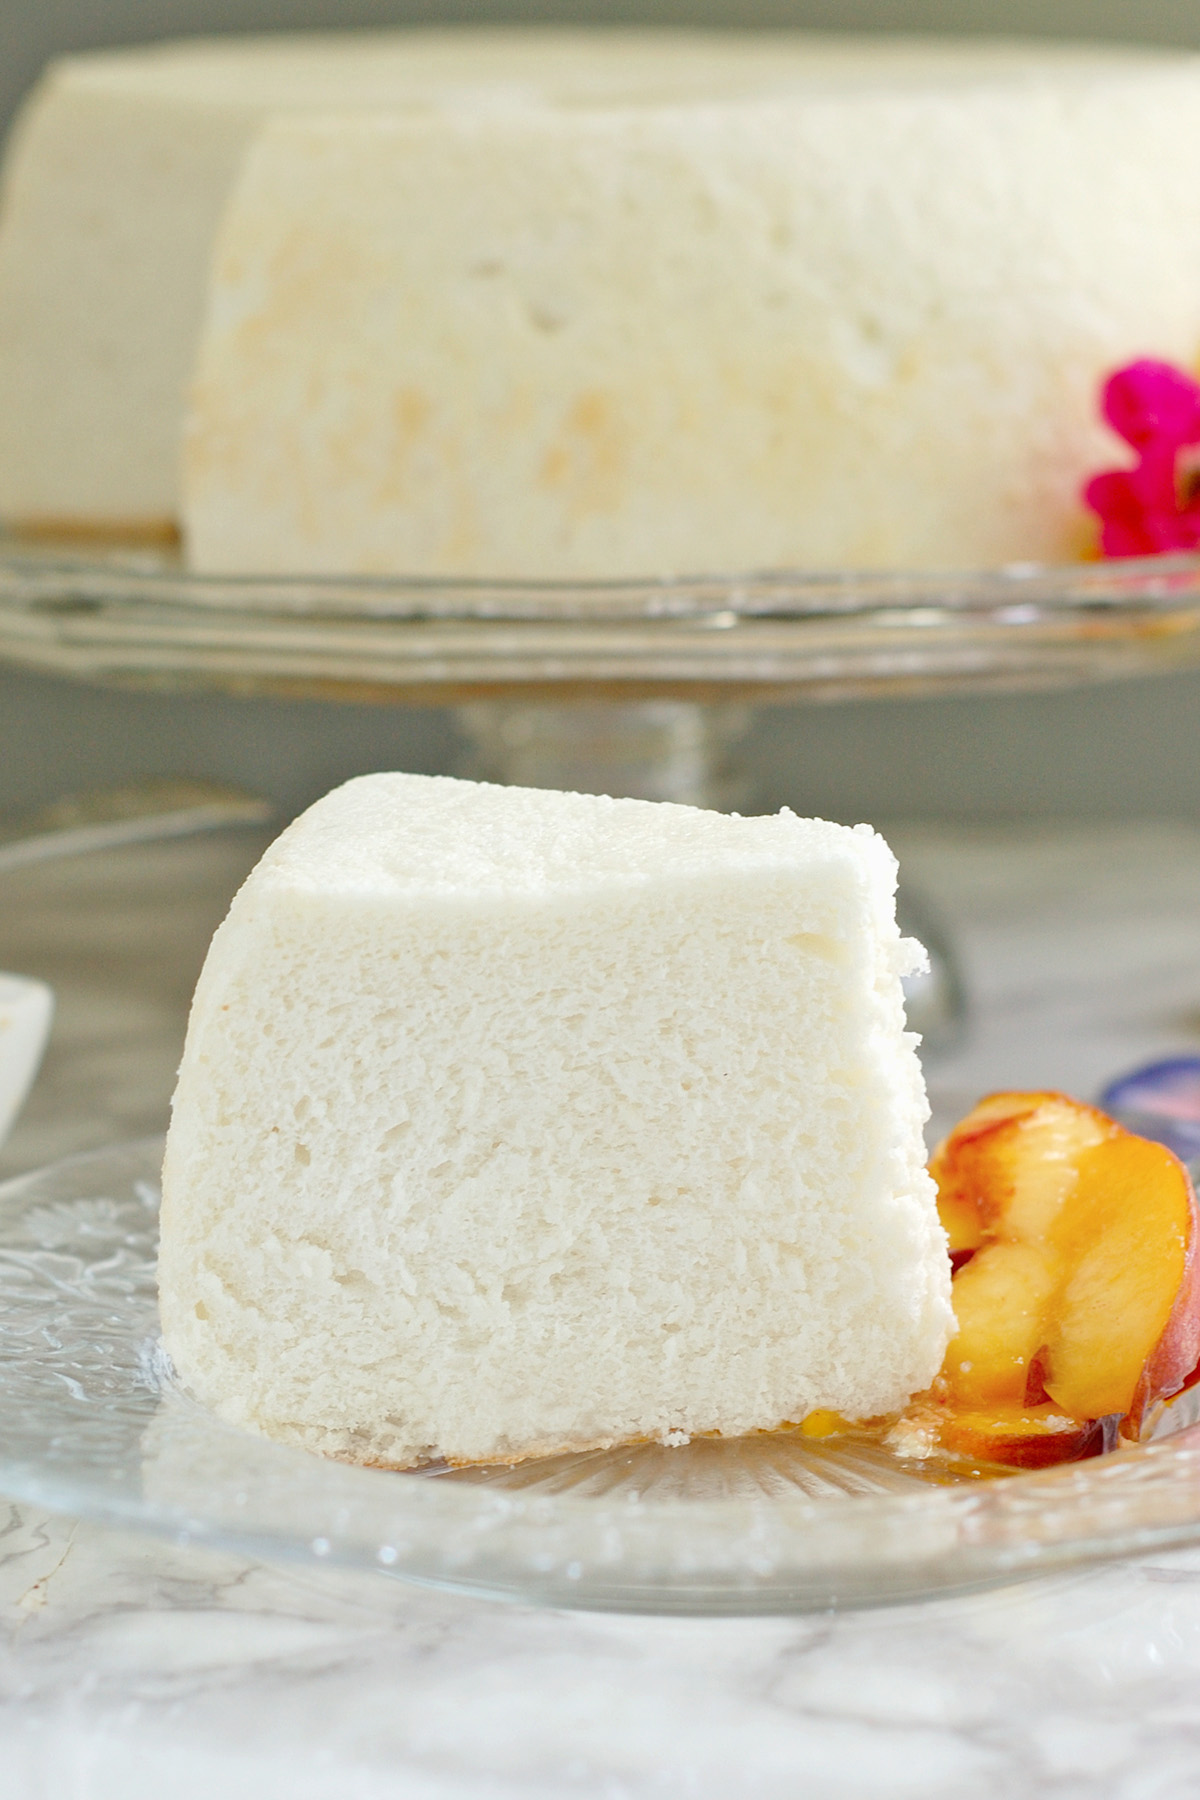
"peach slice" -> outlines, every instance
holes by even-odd
[[[1189,1382],[1200,1359],[1200,1266],[1197,1204],[1186,1169],[1168,1149],[1127,1132],[1104,1114],[1058,1093],[998,1093],[981,1102],[939,1147],[929,1165],[939,1187],[939,1208],[957,1264],[952,1290],[959,1329],[949,1348],[939,1386],[938,1433],[941,1443],[983,1457],[1030,1466],[1089,1453],[1096,1435],[1071,1428],[1119,1416],[1122,1436],[1135,1440],[1149,1411]]]
[[[1084,1153],[1079,1160],[1079,1194],[1088,1200],[1072,1211],[1073,1236],[1067,1246],[1069,1269],[1046,1345],[1046,1392],[1075,1418],[1122,1414],[1124,1435],[1136,1437],[1150,1407],[1180,1390],[1200,1360],[1200,1263],[1196,1255],[1197,1205],[1187,1172],[1172,1152],[1157,1143],[1123,1132],[1102,1147]]]
[[[980,1462],[999,1463],[1025,1469],[1045,1467],[1058,1462],[1080,1460],[1100,1453],[1105,1446],[1105,1431],[1101,1421],[1077,1421],[1049,1402],[1037,1406],[1014,1408],[997,1407],[972,1411],[953,1410],[938,1418],[936,1429],[939,1443],[945,1448]]]

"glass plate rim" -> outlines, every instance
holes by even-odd
[[[427,705],[503,701],[673,700],[783,704],[883,697],[1052,689],[1200,667],[1200,555],[968,571],[787,571],[588,583],[465,582],[446,578],[199,576],[180,570],[162,551],[76,553],[15,543],[0,532],[0,661],[44,673],[128,688]]]
[[[221,1424],[195,1402],[175,1397],[167,1406],[192,1453],[198,1441],[216,1458],[233,1455],[233,1480],[247,1491],[211,1504],[215,1475],[197,1496],[185,1478],[183,1500],[155,1499],[65,1475],[48,1461],[7,1455],[0,1431],[0,1490],[11,1498],[115,1525],[278,1560],[348,1566],[486,1597],[590,1609],[702,1614],[800,1612],[932,1598],[1200,1538],[1200,1426],[1109,1458],[972,1485],[824,1499],[619,1500],[507,1490],[331,1463]],[[0,1184],[0,1253],[11,1251],[14,1225],[63,1185],[83,1197],[94,1182],[153,1178],[162,1139],[152,1138],[79,1154]],[[298,1483],[321,1499],[304,1532],[276,1524]],[[143,1361],[129,1385],[153,1396],[157,1384]]]
[[[1016,560],[1003,565],[933,569],[889,567],[805,568],[769,567],[599,578],[539,578],[331,573],[201,573],[188,570],[173,547],[27,536],[0,527],[0,601],[37,600],[40,588],[59,582],[76,584],[76,599],[101,598],[114,587],[133,604],[169,603],[217,612],[314,617],[483,621],[682,619],[728,613],[739,619],[842,619],[932,607],[969,615],[1022,603],[1051,611],[1076,608],[1183,611],[1200,598],[1200,552],[1056,563]]]

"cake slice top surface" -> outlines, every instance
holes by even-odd
[[[883,839],[868,826],[847,827],[784,813],[748,819],[672,804],[481,784],[441,777],[388,773],[356,778],[325,797],[298,819],[268,851],[252,877],[255,885],[316,894],[338,893],[389,898],[566,895],[607,887],[637,887],[653,880],[837,863],[871,871],[870,881],[886,894],[894,887],[895,862]]]
[[[1200,61],[1189,53],[1135,46],[784,31],[727,32],[509,27],[498,29],[344,32],[184,40],[66,58],[56,65],[56,78],[82,90],[177,102],[274,108],[478,105],[481,100],[559,106],[644,105],[728,97],[903,87],[965,89],[1045,78],[1090,81],[1108,74],[1150,73]]]

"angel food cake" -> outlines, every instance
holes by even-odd
[[[822,1408],[861,1418],[895,1410],[935,1377],[952,1330],[948,1257],[920,1140],[927,1108],[912,1037],[904,1031],[900,978],[921,956],[894,925],[894,860],[876,833],[792,817],[740,819],[678,806],[380,774],[335,790],[288,829],[252,873],[215,938],[196,994],[165,1158],[160,1275],[165,1344],[190,1389],[230,1420],[330,1455],[382,1465],[509,1459],[620,1442],[773,1428]]]
[[[1147,51],[808,35],[452,32],[181,45],[71,60],[54,70],[28,108],[9,159],[0,236],[0,515],[14,522],[183,530],[197,570],[588,578],[775,566],[942,566],[1074,557],[1085,542],[1080,480],[1112,455],[1095,404],[1104,373],[1146,354],[1189,366],[1200,348],[1200,58]]]

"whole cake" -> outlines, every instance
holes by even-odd
[[[399,1466],[436,1458],[483,1461],[705,1432],[746,1433],[828,1409],[856,1418],[896,1409],[934,1378],[952,1329],[947,1252],[921,1147],[926,1105],[912,1037],[904,1032],[900,977],[921,954],[895,930],[893,857],[873,831],[781,816],[745,820],[678,806],[380,774],[335,790],[288,829],[252,873],[215,938],[195,997],[162,1178],[161,1309],[166,1346],[190,1389],[230,1420],[340,1458]]]
[[[464,32],[180,46],[73,60],[46,81],[14,141],[0,231],[0,515],[17,522],[168,529],[180,520],[197,569],[588,578],[790,566],[949,566],[1074,557],[1085,543],[1080,480],[1111,456],[1094,402],[1104,372],[1145,354],[1189,364],[1200,347],[1200,58],[1140,51],[856,38]]]

